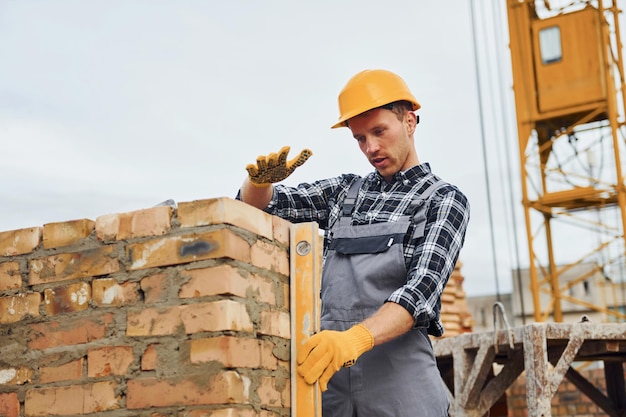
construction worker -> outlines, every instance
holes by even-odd
[[[438,370],[429,335],[441,336],[444,330],[440,318],[441,293],[454,269],[462,247],[469,218],[469,204],[462,191],[433,174],[428,163],[420,163],[414,144],[414,135],[419,119],[415,112],[421,107],[401,77],[387,70],[365,70],[351,78],[338,96],[340,117],[331,128],[348,127],[362,152],[376,170],[363,177],[349,174],[290,187],[278,184],[311,156],[312,152],[306,148],[295,159],[287,160],[288,146],[276,153],[258,157],[257,163],[248,165],[248,176],[238,194],[238,199],[294,223],[316,221],[325,232],[321,296],[321,331],[307,339],[297,350],[297,371],[310,385],[318,381],[322,392],[323,417],[369,416],[384,417],[442,417],[448,415],[449,399]]]

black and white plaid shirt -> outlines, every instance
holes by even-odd
[[[405,284],[393,292],[387,300],[401,305],[414,316],[416,327],[427,328],[429,333],[435,336],[442,336],[444,329],[440,318],[441,296],[444,288],[454,269],[462,247],[469,218],[469,204],[464,194],[455,186],[444,182],[432,195],[428,201],[427,221],[424,237],[413,237],[414,224],[409,227],[404,242],[404,257],[408,273]],[[396,221],[403,215],[409,214],[412,200],[439,179],[431,171],[429,163],[424,163],[394,175],[393,182],[388,185],[376,171],[367,175],[358,195],[353,216],[353,225]],[[351,184],[358,177],[352,173],[293,187],[275,184],[273,197],[265,211],[294,223],[316,221],[321,229],[328,231],[340,215],[341,206]]]

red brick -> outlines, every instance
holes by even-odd
[[[290,237],[291,223],[277,216],[272,216],[273,238],[272,240],[288,247],[290,243]]]
[[[45,249],[56,248],[70,245],[78,243],[89,236],[94,229],[95,225],[94,221],[87,219],[81,219],[70,221],[44,224],[43,229],[43,245]]]
[[[221,198],[201,200],[189,202],[183,202],[178,205],[178,217],[182,227],[192,227],[221,224],[228,224],[240,227],[258,235],[272,240],[272,216],[266,213],[240,201],[229,198]]]
[[[127,374],[128,370],[134,359],[132,346],[108,346],[96,349],[92,349],[88,351],[88,377],[100,377],[112,375],[122,376]]]
[[[89,306],[91,298],[91,286],[87,283],[82,282],[71,284],[64,287],[57,287],[53,289],[44,289],[44,303],[46,314],[53,315],[86,310]]]
[[[180,311],[178,307],[170,307],[168,308],[146,308],[140,311],[129,311],[127,315],[127,328],[126,332],[127,336],[135,337],[140,336],[160,336],[176,334],[182,326],[182,320],[180,315]]]
[[[22,285],[22,277],[20,271],[20,266],[18,262],[8,262],[0,263],[0,291],[3,291],[20,288]]]
[[[54,255],[39,259],[30,261],[30,268],[29,281],[30,285],[34,285],[80,278],[104,275],[119,271],[119,263],[113,254],[114,247],[110,246],[100,247],[101,248],[92,249],[74,253],[66,253]]]
[[[99,240],[106,241],[131,239],[136,237],[157,236],[166,234],[171,228],[172,208],[167,206],[161,206],[125,213],[113,214],[101,216],[96,219],[96,233]]]
[[[220,336],[212,338],[190,340],[190,363],[205,363],[213,361],[219,362],[226,368],[253,368],[276,369],[278,361],[272,354],[273,344],[267,341],[229,336]]]
[[[41,241],[42,229],[41,227],[35,227],[31,228],[3,232],[0,232],[0,256],[14,256],[29,253],[35,250],[39,245]]]
[[[39,383],[48,383],[61,381],[76,380],[81,379],[83,374],[84,358],[78,359],[59,366],[39,367]]]
[[[89,318],[80,317],[76,318],[65,318],[61,321],[55,321],[47,323],[38,323],[30,325],[30,337],[28,337],[28,347],[32,349],[45,349],[60,346],[66,346],[82,344],[101,339],[105,337],[109,327],[113,321],[113,314],[105,314],[97,317]]]
[[[0,416],[9,417],[18,417],[21,411],[20,404],[17,393],[0,393]]]
[[[140,285],[144,295],[144,302],[147,304],[163,302],[167,300],[170,285],[166,273],[159,273],[142,278]]]
[[[264,405],[272,407],[290,407],[290,384],[288,378],[270,377],[260,377],[260,383],[256,390],[258,396],[260,400],[261,405]]]
[[[110,381],[103,381],[90,384],[56,387],[49,387],[27,390],[25,398],[25,414],[30,417],[34,417],[56,415],[81,415],[118,409],[121,407],[120,397],[116,395],[117,383]]]
[[[39,317],[39,307],[41,303],[41,293],[29,293],[27,294],[19,294],[15,296],[5,297],[0,297],[0,323],[13,323],[21,320],[27,317]]]
[[[216,295],[234,295],[242,298],[253,297],[256,301],[268,303],[275,305],[276,299],[272,282],[248,271],[240,270],[230,265],[222,265],[215,267],[190,270],[181,272],[181,275],[185,278],[189,278],[187,282],[180,287],[179,298],[192,298]]]
[[[181,306],[181,318],[187,334],[192,334],[207,331],[223,331],[228,330],[249,332],[253,330],[253,325],[244,304],[231,300],[218,300],[218,301]]]
[[[180,417],[280,417],[280,414],[262,410],[258,413],[252,409],[244,409],[237,407],[239,408],[211,409],[203,410],[201,409],[197,409],[185,412],[180,415]]]
[[[274,311],[262,311],[258,331],[261,334],[276,336],[288,339],[291,337],[290,328],[290,315],[286,312],[278,311],[272,310]]]
[[[148,370],[154,370],[157,368],[159,356],[157,344],[150,344],[146,349],[143,354],[141,358],[141,369],[145,371]]]
[[[277,304],[276,302],[277,307],[280,307],[289,311],[291,311],[290,301],[290,293],[291,289],[290,285],[286,284],[281,284],[282,291],[281,292],[282,295],[281,300],[277,300]]]
[[[250,263],[257,267],[280,273],[288,277],[290,271],[289,255],[286,249],[278,247],[267,242],[258,240],[255,244],[251,246],[251,254]]]
[[[135,282],[128,282],[120,283],[116,280],[111,278],[102,278],[92,280],[92,298],[95,304],[99,306],[119,306],[135,304],[138,299],[138,294],[139,284]]]
[[[135,312],[129,312],[127,318],[127,336],[159,336],[176,334],[182,325],[186,334],[191,334],[204,331],[222,331],[226,330],[241,331],[253,331],[253,326],[249,316],[243,304],[230,300],[218,300],[218,301],[165,308],[148,308]]]
[[[228,229],[221,229],[207,232],[157,238],[127,245],[127,257],[130,263],[129,269],[134,270],[188,263],[201,260],[221,258],[228,258],[248,263],[250,262],[250,246],[245,240]]]
[[[176,378],[146,378],[130,380],[127,383],[127,409],[139,409],[153,407],[159,407],[191,405],[226,404],[244,404],[249,403],[249,390],[250,382],[248,378],[233,371],[226,371],[213,375],[193,375]]]

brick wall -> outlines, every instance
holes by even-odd
[[[272,417],[289,415],[290,400],[289,245],[289,223],[234,200],[222,198],[180,203],[177,209],[161,207],[99,217],[95,220],[76,220],[0,233],[0,416],[16,417],[98,415],[114,417],[144,416],[213,417]]]
[[[289,223],[232,199],[222,198],[180,203],[176,209],[165,206],[99,217],[95,220],[81,219],[0,233],[0,416],[19,417],[99,415],[113,417],[273,417],[290,415],[290,388]],[[445,291],[442,312],[448,337],[470,329],[459,263]]]

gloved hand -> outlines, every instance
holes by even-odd
[[[357,359],[364,353],[372,349],[374,345],[374,338],[367,328],[360,323],[345,331],[339,331],[325,330],[310,337],[297,352],[298,374],[303,377],[308,384],[312,384],[319,379],[321,391],[326,391],[328,382],[333,375],[343,366],[347,367],[355,364]]]
[[[287,162],[287,155],[290,149],[290,146],[285,146],[277,153],[272,153],[267,156],[258,156],[256,164],[248,164],[246,168],[249,174],[249,180],[254,186],[265,187],[282,180],[289,176],[295,169],[303,164],[312,155],[312,151],[308,149],[303,149],[297,157]]]

